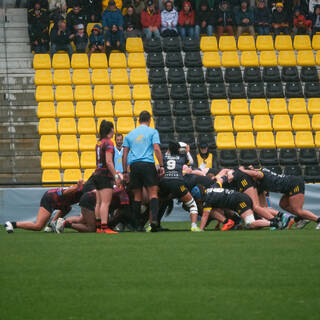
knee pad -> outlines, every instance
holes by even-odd
[[[190,214],[198,214],[198,209],[196,203],[194,199],[191,200],[185,203],[186,207],[189,209]]]
[[[245,217],[244,219],[245,225],[246,227],[250,227],[251,223],[252,223],[256,220],[255,219],[253,214],[250,215]]]

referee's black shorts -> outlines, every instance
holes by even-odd
[[[185,185],[183,180],[175,179],[170,179],[164,178],[160,181],[159,185],[160,189],[160,194],[161,196],[165,196],[172,195],[173,198],[177,198],[179,199],[186,195],[188,193],[188,189]]]
[[[148,187],[155,186],[159,184],[158,174],[154,163],[148,162],[135,162],[131,164],[130,165],[130,187],[133,189],[139,189],[143,187],[143,186]]]

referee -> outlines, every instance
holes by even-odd
[[[130,165],[130,184],[134,198],[132,205],[133,214],[137,222],[139,221],[142,197],[142,188],[146,187],[148,195],[152,217],[151,222],[151,231],[155,232],[158,228],[158,221],[157,217],[158,213],[158,174],[155,165],[153,153],[155,153],[160,166],[160,176],[164,175],[164,171],[162,155],[160,147],[160,140],[158,131],[150,127],[151,117],[150,113],[147,111],[142,111],[139,116],[139,126],[133,130],[125,137],[123,145],[123,172],[125,181],[129,183],[129,179],[127,171],[127,166]]]

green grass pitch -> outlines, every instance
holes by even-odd
[[[274,231],[245,231],[191,233],[182,231],[190,225],[183,223],[167,223],[163,225],[177,231],[150,234],[126,232],[118,235],[65,233],[58,235],[19,230],[9,235],[1,227],[0,234],[0,320],[53,319],[58,320],[67,319],[151,319],[269,319],[319,319],[320,291],[320,231],[314,230],[315,224],[310,224],[306,230]]]

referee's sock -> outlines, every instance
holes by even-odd
[[[135,199],[132,203],[133,220],[136,228],[140,226],[140,222],[141,208],[141,201],[135,201]]]
[[[152,198],[150,201],[150,206],[152,217],[152,223],[158,224],[158,217],[159,205],[158,198]]]

